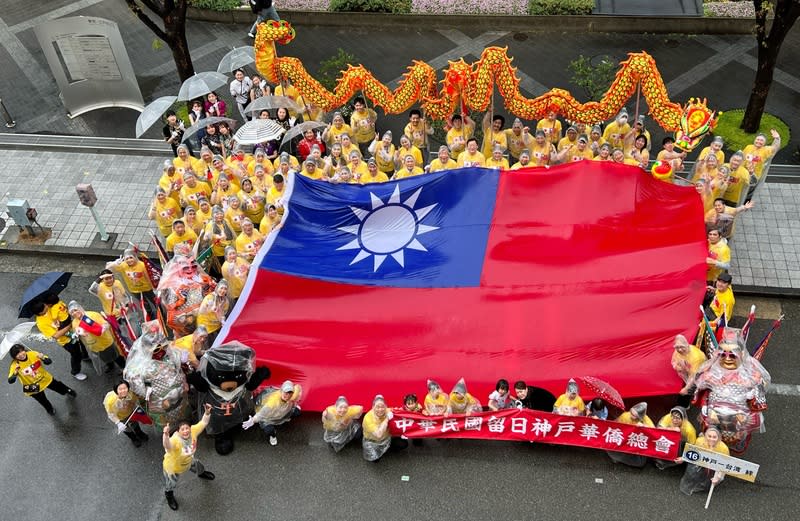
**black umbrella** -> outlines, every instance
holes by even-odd
[[[50,293],[60,294],[67,286],[72,273],[70,272],[50,272],[43,275],[37,279],[24,291],[18,314],[18,318],[31,318],[35,314],[30,310],[33,303],[42,299],[45,294]]]

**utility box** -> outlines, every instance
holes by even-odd
[[[80,203],[85,206],[91,208],[96,204],[97,198],[95,193],[91,184],[77,184],[76,187]]]
[[[24,199],[10,199],[7,203],[7,210],[9,214],[18,226],[25,226],[29,227],[33,224],[28,217],[28,213],[30,209],[28,201]]]

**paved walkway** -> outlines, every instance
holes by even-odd
[[[521,79],[520,87],[526,96],[536,96],[553,87],[567,88],[579,96],[581,91],[571,84],[567,64],[580,54],[594,56],[604,54],[621,61],[629,51],[645,50],[654,56],[672,99],[682,101],[692,97],[707,97],[711,106],[723,110],[745,105],[756,64],[755,39],[751,36],[685,36],[679,35],[510,33],[501,29],[484,32],[463,28],[416,31],[411,39],[407,34],[373,28],[329,28],[298,25],[298,38],[280,52],[301,58],[311,72],[337,48],[344,48],[380,78],[394,86],[413,59],[422,59],[439,68],[462,56],[468,61],[476,59],[487,45],[507,46]],[[137,112],[123,109],[106,109],[69,120],[58,97],[57,88],[33,33],[34,26],[51,19],[75,15],[98,16],[118,22],[145,100],[178,92],[178,82],[169,50],[153,48],[154,35],[133,16],[121,0],[54,0],[38,3],[0,0],[0,95],[18,122],[15,132],[132,137]],[[123,249],[129,241],[145,246],[152,226],[145,216],[163,158],[41,151],[0,150],[6,171],[0,180],[0,209],[10,197],[27,198],[39,211],[41,224],[54,229],[48,246],[89,248],[96,231],[88,209],[79,206],[73,186],[81,182],[92,182],[99,197],[98,211],[109,231],[120,234],[113,248]],[[763,187],[754,210],[741,216],[734,245],[733,271],[740,285],[800,290],[800,240],[798,236],[800,185],[770,184]],[[800,129],[800,113],[795,108],[800,88],[800,29],[795,28],[784,43],[767,109],[782,116],[793,129]],[[187,32],[196,70],[214,70],[220,58],[232,47],[250,44],[244,25],[188,22]],[[379,117],[378,128],[401,133],[405,117]],[[794,136],[778,156],[776,163],[796,162],[792,155],[800,143]],[[160,137],[158,124],[144,137]],[[653,131],[654,141],[659,143],[662,133]]]

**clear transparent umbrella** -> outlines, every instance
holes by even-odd
[[[328,124],[324,123],[315,121],[307,121],[296,125],[288,130],[284,136],[280,146],[282,146],[296,136],[304,134],[306,130],[310,129],[313,130],[324,127]]]
[[[210,71],[198,73],[184,81],[180,88],[177,98],[178,101],[185,101],[199,98],[228,84],[228,77],[218,72]]]
[[[238,144],[256,144],[277,139],[283,134],[284,129],[280,124],[273,120],[261,120],[257,119],[246,123],[235,133],[234,138]]]
[[[263,110],[271,110],[283,107],[296,112],[301,110],[299,106],[290,98],[285,96],[263,96],[256,99],[247,106],[245,113],[250,114],[257,114]]]
[[[209,125],[217,124],[221,122],[227,122],[231,127],[235,127],[237,122],[235,119],[224,117],[214,117],[202,118],[196,122],[196,123],[185,130],[182,140],[184,142],[199,131]]]
[[[173,105],[177,98],[176,96],[164,96],[155,100],[145,107],[138,118],[136,124],[136,137],[138,138],[142,135],[155,123],[160,120],[166,110]]]
[[[254,49],[252,46],[246,46],[244,47],[235,47],[224,56],[223,57],[218,65],[217,72],[222,73],[231,73],[237,69],[253,63],[255,62]]]

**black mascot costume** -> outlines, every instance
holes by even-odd
[[[255,353],[253,349],[238,342],[229,342],[208,350],[201,359],[198,371],[188,377],[200,394],[198,410],[203,410],[205,403],[212,406],[211,419],[206,431],[215,438],[215,447],[218,454],[223,455],[231,453],[234,448],[234,437],[241,428],[241,424],[254,413],[254,405],[252,393],[266,379],[270,376],[270,370],[266,367],[255,368]]]

